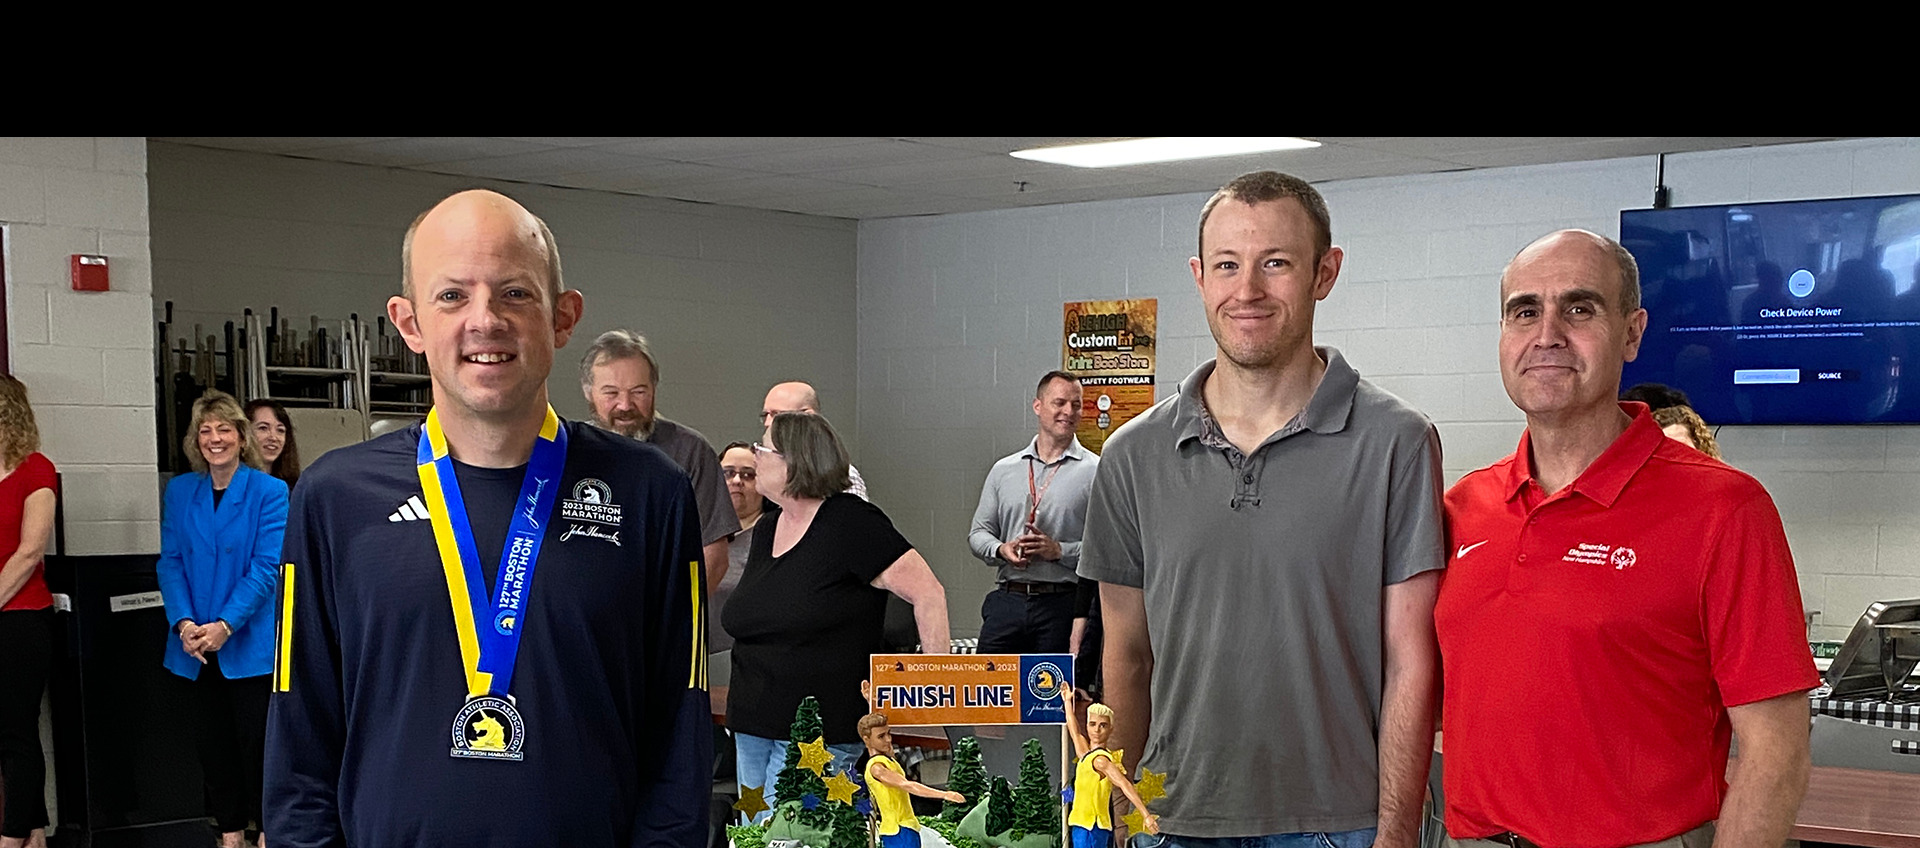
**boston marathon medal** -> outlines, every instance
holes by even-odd
[[[451,732],[452,747],[449,754],[456,758],[490,759],[518,761],[525,759],[522,750],[525,740],[525,728],[522,718],[510,699],[488,695],[470,699],[455,716]]]
[[[565,463],[567,437],[550,406],[530,457],[504,543],[494,591],[488,592],[454,465],[436,411],[430,411],[417,448],[417,466],[448,590],[467,688],[467,698],[451,726],[451,757],[522,761],[527,728],[510,694],[535,571]]]

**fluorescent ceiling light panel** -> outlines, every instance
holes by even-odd
[[[1127,140],[1017,150],[1009,154],[1017,158],[1087,168],[1108,167],[1229,156],[1319,147],[1319,142],[1293,137],[1147,137]]]

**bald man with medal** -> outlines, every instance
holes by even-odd
[[[455,193],[415,220],[402,243],[403,292],[388,302],[388,314],[410,348],[427,356],[434,406],[423,424],[332,452],[309,468],[293,501],[280,583],[282,608],[268,732],[264,830],[275,846],[545,845],[692,848],[705,844],[711,763],[710,711],[705,678],[705,601],[697,510],[687,475],[654,447],[559,418],[547,402],[546,381],[556,349],[565,345],[581,316],[584,298],[563,286],[558,249],[548,226],[513,200],[488,190]]]

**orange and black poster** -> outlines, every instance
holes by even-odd
[[[1157,299],[1143,299],[1069,302],[1064,304],[1063,368],[1081,377],[1084,388],[1083,416],[1077,434],[1083,446],[1099,454],[1107,436],[1121,425],[1154,404],[1157,321]]]

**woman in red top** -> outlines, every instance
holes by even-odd
[[[24,385],[12,376],[0,375],[0,553],[7,556],[0,568],[0,783],[6,787],[4,816],[0,818],[0,848],[45,844],[44,829],[49,821],[44,801],[44,758],[39,736],[39,709],[49,672],[54,622],[51,597],[43,577],[42,558],[52,530],[55,508],[55,468],[45,456],[37,452],[40,438]]]

